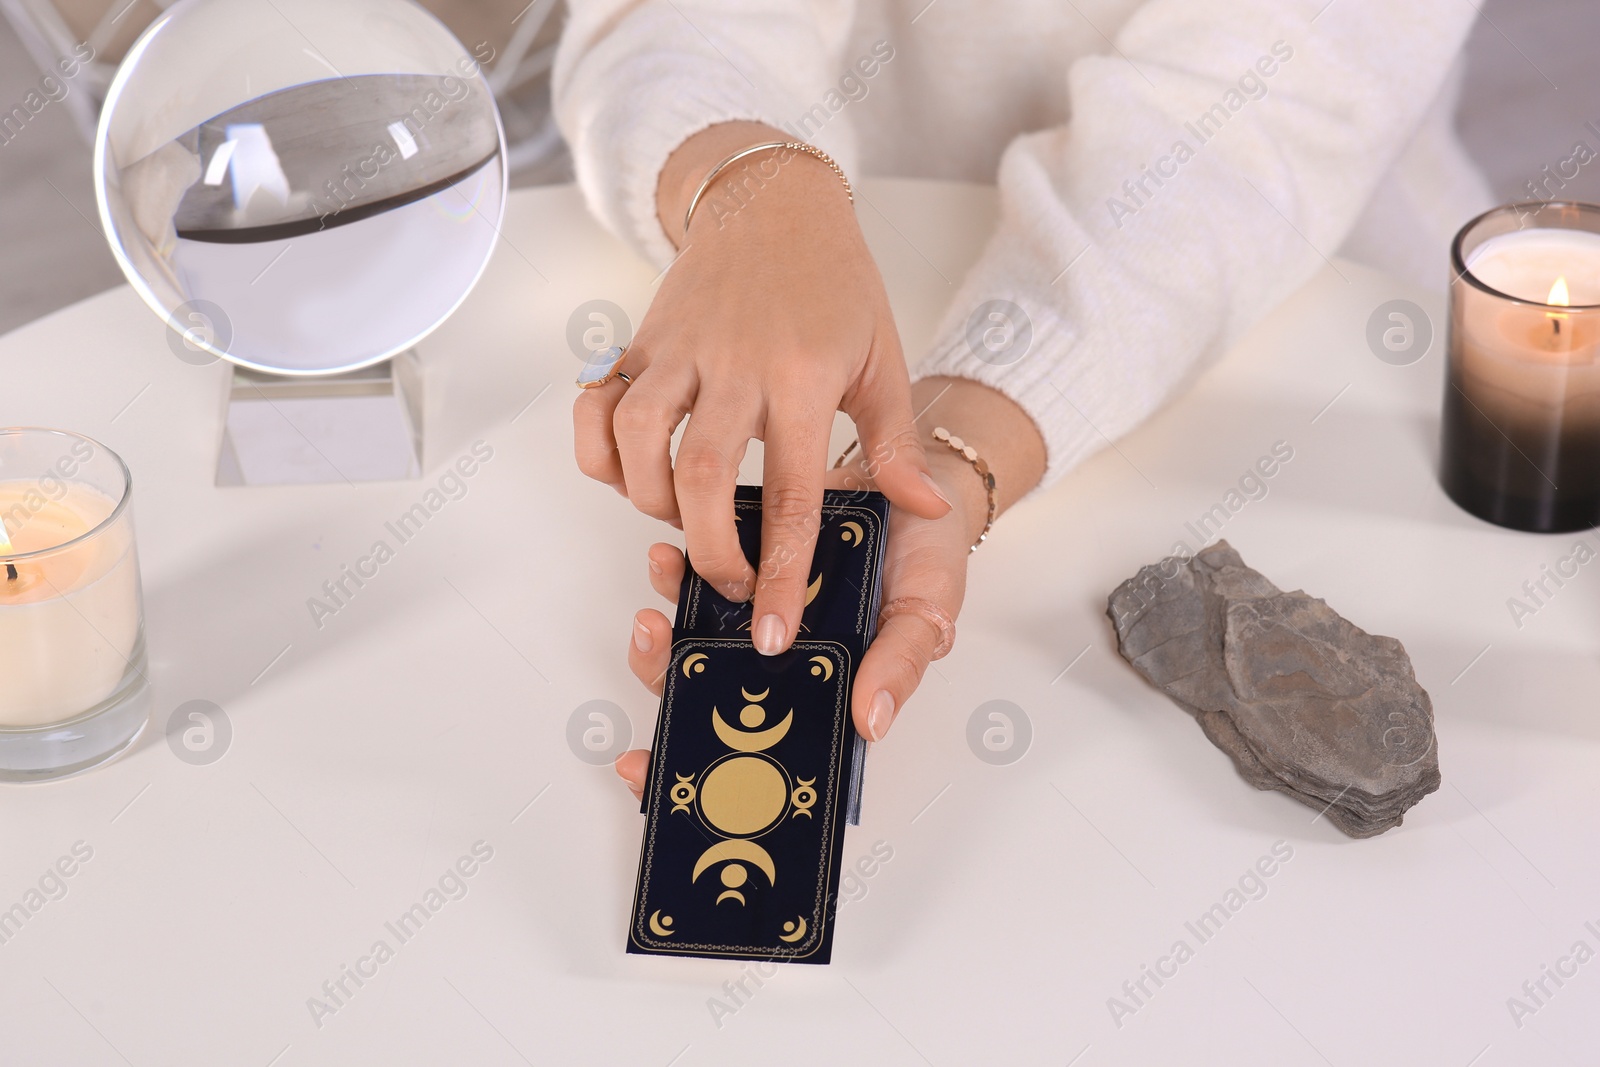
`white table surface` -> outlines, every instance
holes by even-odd
[[[893,849],[839,919],[832,966],[784,968],[720,1021],[709,1007],[741,965],[623,954],[642,822],[611,770],[581,763],[564,741],[568,715],[588,699],[617,701],[646,738],[656,707],[624,667],[630,611],[651,601],[641,552],[666,531],[578,473],[571,459],[569,313],[586,299],[609,298],[642,317],[655,273],[590,221],[573,189],[516,193],[491,270],[457,316],[422,346],[428,374],[426,477],[420,482],[221,490],[211,485],[225,371],[175,359],[159,321],[122,287],[0,338],[0,423],[71,427],[118,449],[134,470],[154,691],[153,723],[135,750],[97,772],[61,783],[0,789],[0,910],[81,840],[94,856],[0,951],[0,1062],[7,1064],[827,1064],[1536,1064],[1597,1062],[1600,962],[1589,961],[1518,1027],[1506,1001],[1581,940],[1600,949],[1600,771],[1600,564],[1591,564],[1518,629],[1505,601],[1590,534],[1534,537],[1499,530],[1458,512],[1434,482],[1444,303],[1349,262],[1324,271],[1158,417],[1007,517],[975,560],[959,638],[869,761],[863,823],[847,833],[846,858]],[[1103,604],[1115,584],[1158,557],[1280,439],[1295,456],[1222,531],[1248,561],[1286,588],[1306,588],[1370,631],[1401,637],[1435,702],[1444,786],[1380,839],[1353,842],[1297,802],[1248,787],[1192,720],[1118,659]],[[868,181],[860,214],[884,271],[909,352],[917,353],[994,220],[993,190],[929,183]],[[305,603],[479,439],[494,458],[346,607],[317,630]],[[385,928],[479,840],[494,854],[452,900],[319,1027],[306,1002],[389,933]],[[1380,363],[1363,341],[1371,309],[1398,296],[1421,302],[1439,334],[1428,356],[1408,368]],[[230,749],[209,767],[180,762],[163,739],[170,710],[194,698],[220,704],[234,728]],[[968,716],[992,698],[1016,702],[1032,720],[1032,747],[1009,767],[981,763],[966,745]],[[1185,929],[1280,840],[1294,855],[1205,945]],[[1182,938],[1195,954],[1119,1027],[1107,1001]]]

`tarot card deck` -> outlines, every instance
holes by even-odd
[[[849,705],[856,668],[876,630],[889,502],[876,492],[826,492],[799,637],[786,653],[769,657],[756,652],[750,638],[752,604],[727,601],[689,568],[683,583],[642,810],[647,819],[627,949],[631,953],[823,963],[830,959],[845,824],[857,822],[866,742],[854,731]],[[761,488],[740,486],[734,507],[743,549],[759,569]]]

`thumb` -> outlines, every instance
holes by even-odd
[[[883,618],[880,630],[863,659],[855,681],[852,697],[853,718],[857,731],[870,741],[882,740],[904,705],[920,683],[929,664],[949,650],[943,646],[947,633],[934,612],[918,610],[913,600],[902,612],[894,609],[904,601],[890,601],[890,613]],[[929,607],[935,607],[931,602],[921,601]]]
[[[617,758],[614,764],[616,772],[637,799],[642,799],[648,773],[650,754],[648,750],[636,749],[627,751]]]
[[[893,337],[868,363],[867,368],[840,406],[856,423],[865,474],[894,504],[921,518],[937,519],[950,512],[952,504],[931,477],[922,442],[913,417],[910,385],[898,339]]]

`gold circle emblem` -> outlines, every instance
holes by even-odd
[[[715,828],[731,836],[753,835],[769,827],[782,816],[789,798],[789,790],[782,772],[768,760],[753,756],[739,756],[720,762],[707,773],[699,788],[699,805],[704,818]]]

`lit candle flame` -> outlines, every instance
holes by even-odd
[[[1570,306],[1569,290],[1564,274],[1555,280],[1548,293],[1546,302],[1547,306],[1564,307]],[[1562,322],[1569,316],[1560,312],[1545,312],[1551,323],[1553,332],[1551,343],[1559,347],[1563,346],[1562,333]]]

